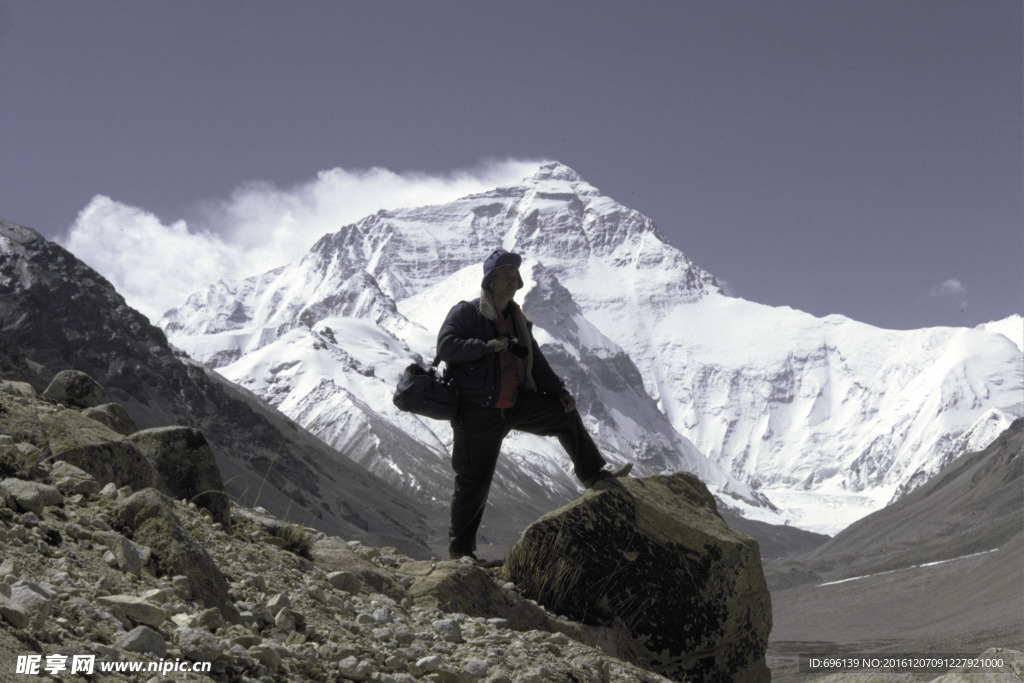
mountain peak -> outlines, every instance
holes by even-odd
[[[553,161],[542,164],[530,179],[535,181],[554,180],[573,182],[579,182],[583,180],[581,176],[574,170],[566,165],[556,161]]]

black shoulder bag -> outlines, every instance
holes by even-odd
[[[459,397],[451,378],[437,376],[437,367],[440,361],[436,355],[430,366],[426,369],[418,363],[412,363],[405,370],[399,379],[393,398],[394,405],[403,411],[438,420],[454,420],[458,409]]]

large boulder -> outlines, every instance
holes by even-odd
[[[214,454],[202,432],[190,427],[172,426],[139,431],[127,437],[127,442],[134,445],[158,475],[158,488],[178,499],[185,499],[209,510],[214,520],[229,527],[231,523],[229,505],[220,473],[216,463]]]
[[[43,398],[78,408],[90,408],[111,402],[102,386],[86,373],[75,370],[63,370],[55,376],[43,394]]]
[[[505,571],[525,595],[553,610],[589,624],[614,625],[627,630],[639,663],[670,678],[709,681],[770,681],[765,655],[772,622],[770,600],[756,540],[730,529],[718,514],[715,501],[705,485],[691,473],[621,480],[626,490],[587,491],[580,499],[546,515],[529,527],[506,557]]]
[[[46,435],[51,456],[69,463],[93,476],[101,485],[113,482],[118,486],[130,486],[136,490],[156,485],[158,477],[154,468],[139,452],[135,445],[125,440],[123,436],[97,421],[85,417],[79,411],[63,409],[39,414]]]

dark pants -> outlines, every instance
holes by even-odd
[[[585,428],[577,410],[567,414],[557,398],[533,392],[520,392],[513,407],[503,411],[466,402],[461,402],[458,418],[452,422],[454,440],[452,458],[452,466],[456,476],[450,507],[449,550],[451,556],[457,557],[475,551],[477,531],[480,525],[503,439],[513,430],[544,436],[555,436],[572,460],[576,476],[582,481],[604,467],[605,461]]]

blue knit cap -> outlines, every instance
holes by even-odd
[[[509,252],[504,249],[499,248],[490,254],[485,261],[483,265],[484,276],[481,285],[484,288],[488,288],[494,270],[500,267],[507,266],[515,266],[518,270],[522,261],[522,257],[518,254]],[[522,288],[524,284],[520,276],[518,284],[518,288]]]

